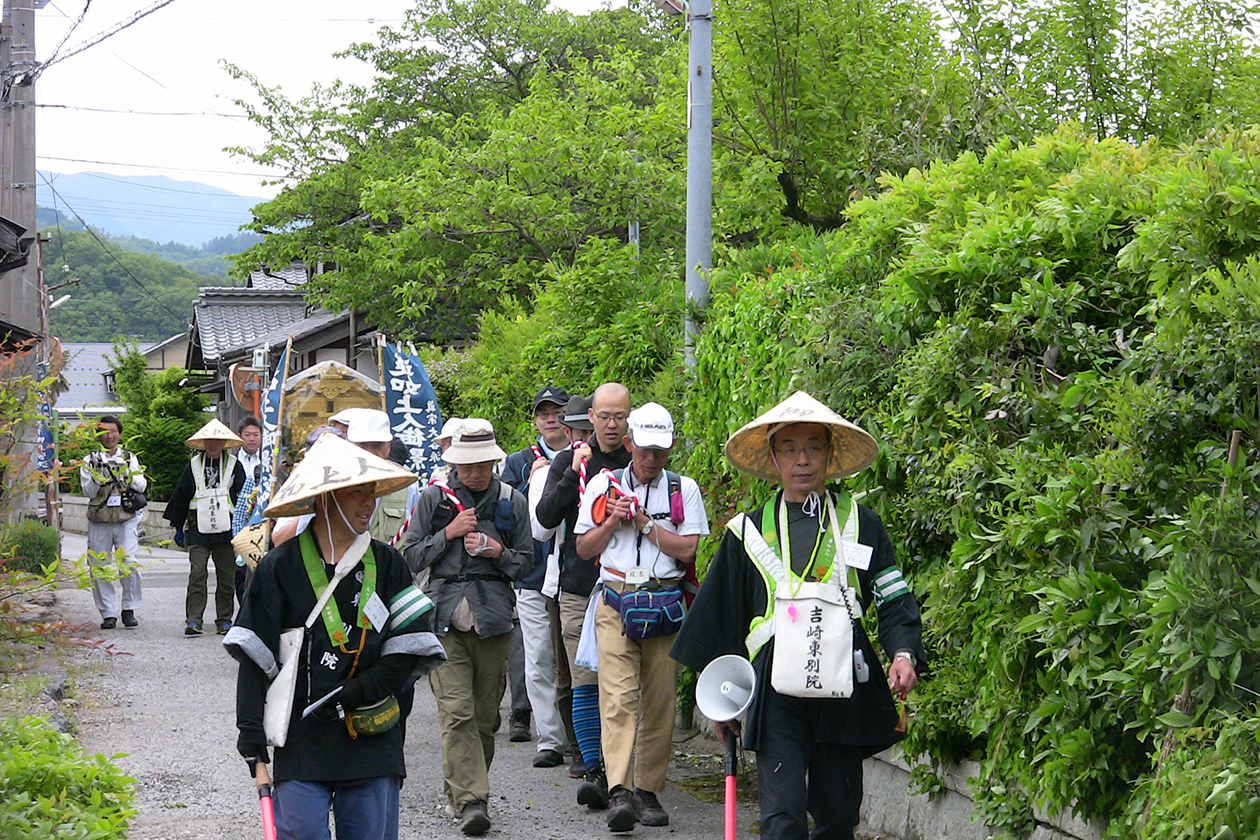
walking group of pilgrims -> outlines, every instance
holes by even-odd
[[[477,837],[511,814],[491,813],[490,773],[504,692],[511,689],[510,740],[538,742],[533,767],[574,777],[574,807],[594,812],[612,834],[670,825],[671,813],[661,799],[668,777],[679,665],[701,672],[717,657],[743,656],[755,676],[745,718],[714,723],[719,741],[738,737],[757,754],[761,837],[776,840],[850,840],[859,821],[863,760],[903,738],[905,718],[897,709],[926,666],[918,604],[897,567],[892,542],[879,517],[848,494],[844,481],[873,463],[878,445],[867,432],[800,391],[732,433],[724,448],[732,468],[774,485],[765,502],[727,521],[706,574],[696,575],[696,555],[711,526],[700,485],[669,467],[676,440],[674,415],[653,401],[635,407],[629,389],[610,381],[585,398],[550,384],[532,398],[537,438],[509,455],[486,418],[449,419],[440,432],[443,466],[421,479],[404,467],[385,412],[361,408],[342,410],[308,436],[303,454],[263,510],[270,534],[244,526],[257,496],[259,426],[251,418],[236,433],[214,419],[187,441],[194,453],[166,508],[191,561],[184,634],[202,635],[209,563],[216,569],[214,627],[239,667],[236,702],[237,746],[253,773],[270,784],[279,840],[328,840],[332,820],[339,840],[397,839],[406,720],[424,680],[439,709],[443,785],[454,830]],[[97,501],[91,539],[102,551],[134,545],[119,499],[144,490],[143,470],[117,442],[122,423],[109,417],[101,432],[105,451],[84,465],[84,487]],[[136,626],[139,572],[124,577],[121,610],[111,584],[99,584],[94,597],[106,629]]]

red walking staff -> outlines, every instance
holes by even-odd
[[[755,673],[751,664],[746,658],[736,655],[723,655],[710,662],[699,676],[696,686],[696,703],[701,713],[715,723],[718,734],[726,746],[725,779],[725,840],[736,840],[736,784],[738,757],[739,716],[745,712],[751,703],[756,682]]]
[[[255,781],[260,801],[261,816],[263,827],[264,840],[277,840],[272,799],[272,788],[266,765],[254,759],[250,762],[254,768]]]

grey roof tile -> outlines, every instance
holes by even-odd
[[[306,315],[306,305],[301,295],[293,291],[271,291],[260,289],[225,287],[201,288],[201,294],[194,306],[193,326],[195,339],[199,345],[204,362],[209,365],[216,363],[226,350],[249,343],[268,333],[303,319]]]

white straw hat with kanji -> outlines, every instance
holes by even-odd
[[[189,447],[202,450],[206,449],[206,441],[221,440],[227,448],[243,446],[244,441],[219,420],[212,419],[185,441]]]
[[[295,516],[314,512],[316,498],[332,491],[368,484],[374,485],[373,495],[378,498],[408,486],[418,480],[413,473],[373,454],[333,434],[324,434],[318,438],[294,469],[285,483],[275,494],[265,512],[266,517]]]
[[[778,483],[781,479],[771,454],[771,437],[785,426],[801,423],[817,423],[827,428],[830,440],[830,455],[826,473],[826,480],[842,479],[853,475],[872,464],[879,448],[873,437],[863,429],[847,420],[805,392],[799,390],[731,435],[724,447],[727,458],[736,469],[744,473]]]

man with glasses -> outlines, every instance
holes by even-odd
[[[594,392],[588,416],[594,428],[593,437],[576,448],[559,453],[551,463],[542,497],[535,512],[538,523],[545,528],[565,527],[561,555],[559,606],[562,633],[572,684],[572,722],[586,769],[585,778],[577,793],[577,802],[599,811],[608,807],[608,790],[600,750],[600,717],[597,673],[576,664],[577,649],[587,605],[599,579],[598,563],[579,557],[574,527],[577,520],[580,496],[589,478],[597,475],[604,469],[619,471],[628,466],[631,456],[624,446],[632,395],[624,385],[609,382],[601,385]]]
[[[532,709],[539,734],[538,751],[533,762],[536,767],[555,767],[563,761],[562,752],[566,743],[564,728],[555,700],[554,674],[543,674],[538,659],[527,654],[538,651],[550,637],[551,628],[545,598],[542,593],[549,542],[535,540],[533,569],[517,584],[517,611],[508,663],[508,680],[512,696],[509,741],[524,742],[531,740],[530,721]],[[534,425],[539,435],[533,443],[507,456],[501,473],[503,482],[528,496],[533,476],[539,473],[538,484],[544,482],[551,459],[568,446],[569,440],[563,421],[570,396],[565,389],[550,385],[539,390],[533,401]],[[536,700],[544,705],[536,709]]]

